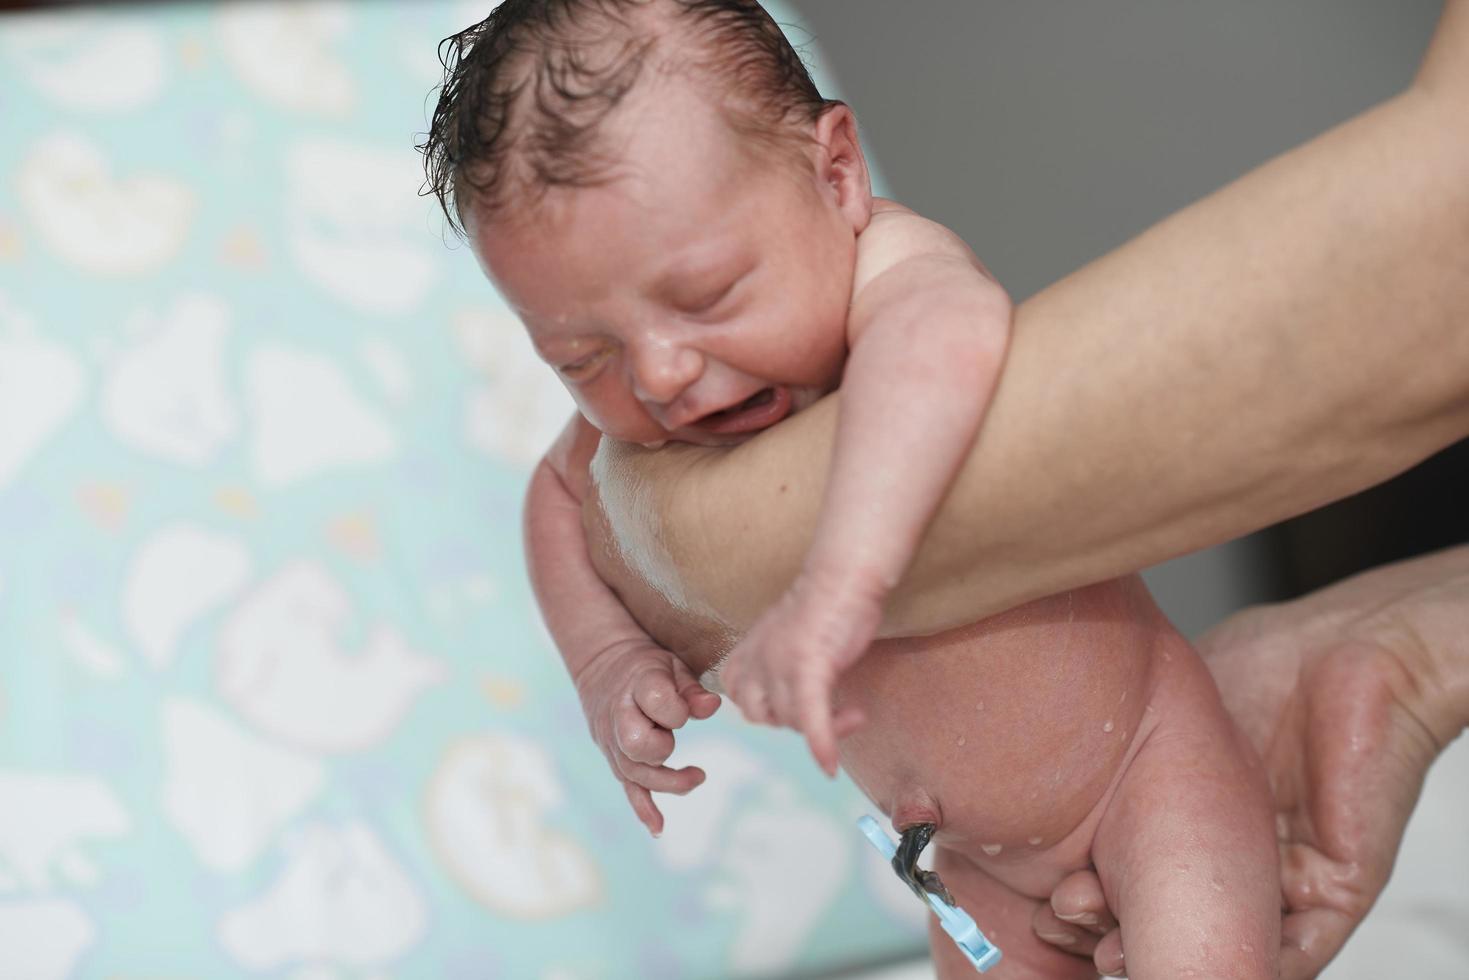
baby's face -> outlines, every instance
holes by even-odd
[[[612,145],[623,147],[611,182],[591,188],[553,188],[532,214],[513,214],[486,223],[469,220],[470,238],[486,272],[523,320],[540,356],[557,371],[588,421],[613,438],[649,445],[675,441],[717,446],[740,441],[810,404],[838,384],[846,352],[846,323],[853,278],[857,230],[815,173],[773,150],[762,150],[763,163],[737,150],[737,135],[690,84],[662,78],[631,97],[613,120]]]

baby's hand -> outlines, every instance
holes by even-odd
[[[686,794],[705,780],[705,772],[692,765],[676,771],[663,764],[675,748],[672,730],[682,727],[689,718],[706,719],[720,706],[720,696],[704,689],[685,664],[675,655],[646,639],[619,643],[609,647],[586,664],[574,679],[592,735],[608,760],[638,818],[656,838],[662,834],[663,816],[651,797],[652,792]]]
[[[804,572],[774,606],[767,610],[730,654],[720,673],[726,690],[750,722],[787,726],[804,733],[816,762],[831,777],[837,770],[837,741],[858,728],[863,720],[860,710],[852,706],[833,718],[830,699],[838,677],[863,655],[875,636],[882,617],[882,594],[841,583],[821,583]]]

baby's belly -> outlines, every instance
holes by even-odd
[[[1157,610],[1138,578],[1131,577],[1044,599],[967,627],[928,638],[889,641],[873,648],[839,683],[837,704],[861,706],[867,718],[865,726],[840,744],[843,768],[898,827],[929,820],[940,824],[934,841],[982,861],[1004,854],[1006,861],[1062,850],[1081,860],[1091,836],[1076,833],[1095,811],[1125,759],[1147,712],[1154,652],[1184,643]]]

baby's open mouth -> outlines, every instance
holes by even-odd
[[[791,396],[788,389],[781,387],[768,387],[762,389],[740,403],[704,416],[695,424],[700,428],[716,434],[736,434],[752,432],[772,425],[786,416],[791,409]]]

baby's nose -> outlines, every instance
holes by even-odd
[[[633,385],[636,396],[645,403],[663,405],[671,403],[702,375],[704,368],[704,358],[698,351],[679,345],[653,343],[639,351],[633,361]]]

